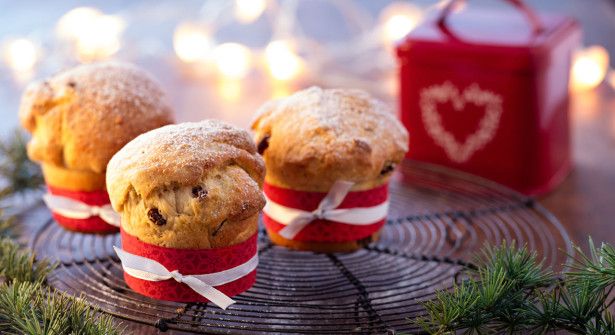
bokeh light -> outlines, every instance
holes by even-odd
[[[180,60],[189,63],[206,60],[212,51],[213,46],[213,42],[209,33],[201,26],[191,23],[182,23],[175,28],[173,39],[173,44],[176,54]]]
[[[575,54],[572,66],[570,83],[572,91],[582,91],[591,89],[597,87],[604,79],[608,71],[609,59],[608,53],[604,47],[595,45],[579,51]]]
[[[293,79],[301,72],[303,65],[303,61],[294,51],[289,42],[280,40],[276,41],[273,41],[269,43],[265,50],[265,61],[270,74],[274,79],[283,81]]]
[[[253,22],[260,17],[266,8],[267,4],[266,0],[235,0],[234,14],[236,18],[239,22],[244,24],[248,24]]]
[[[4,47],[4,60],[9,67],[18,72],[24,72],[31,71],[37,63],[39,57],[39,53],[34,42],[24,38],[20,38],[14,40],[8,41]]]
[[[60,37],[73,43],[78,59],[85,62],[108,58],[117,52],[121,47],[121,35],[125,27],[125,22],[121,17],[113,15],[107,15],[94,8],[86,7],[80,7],[72,10],[63,15],[58,22],[56,27],[56,31]]]
[[[104,14],[96,8],[88,7],[78,7],[69,11],[60,18],[56,26],[56,33],[62,38],[70,40],[75,40],[79,37],[81,28],[88,25]]]
[[[382,37],[386,43],[393,43],[402,39],[419,24],[423,16],[421,9],[418,7],[409,3],[398,2],[394,2],[383,9],[380,16],[380,20],[382,28]]]
[[[238,43],[225,43],[216,47],[213,52],[214,61],[221,75],[231,78],[242,78],[246,76],[250,70],[252,63],[252,57],[250,49]]]

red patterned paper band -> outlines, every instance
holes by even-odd
[[[95,215],[87,218],[72,218],[61,215],[53,209],[51,209],[53,218],[63,227],[69,230],[88,233],[113,233],[119,231],[118,227],[109,224],[100,217]],[[109,196],[106,190],[100,190],[88,192],[82,191],[73,191],[47,185],[50,194],[57,196],[64,197],[92,206],[106,206],[110,204]]]
[[[314,242],[335,242],[356,241],[367,237],[375,233],[385,224],[386,214],[372,223],[366,224],[349,224],[323,219],[315,219],[299,231],[292,239],[297,241]],[[309,212],[315,211],[328,194],[323,192],[308,192],[282,188],[265,183],[264,192],[270,202],[289,208]],[[341,203],[336,209],[357,209],[361,210],[386,205],[388,198],[388,183],[373,189],[353,192],[348,192]],[[263,216],[264,223],[268,230],[278,233],[287,226],[273,219],[271,215],[265,210]]]
[[[122,249],[126,252],[153,260],[161,264],[170,271],[176,271],[184,275],[201,275],[224,271],[245,264],[257,253],[257,233],[242,243],[232,246],[209,249],[181,249],[162,247],[142,242],[136,237],[121,230]],[[145,296],[161,300],[180,302],[208,302],[209,300],[200,295],[188,286],[173,279],[158,281],[149,281],[133,277],[125,272],[124,277],[128,286],[135,291]],[[246,275],[234,281],[214,287],[228,296],[234,296],[247,290],[254,284],[256,277],[256,269]]]

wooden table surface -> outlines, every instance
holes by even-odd
[[[539,198],[540,203],[556,215],[569,232],[574,242],[586,247],[588,234],[596,240],[615,243],[615,157],[615,90],[604,85],[593,91],[575,94],[572,98],[571,114],[573,137],[574,170],[561,186],[550,194]],[[247,128],[251,116],[260,104],[274,95],[283,95],[310,84],[318,84],[317,80],[303,81],[280,88],[273,85],[260,75],[253,75],[240,82],[224,82],[202,77],[176,60],[169,46],[173,24],[156,26],[164,43],[159,49],[167,53],[163,56],[137,56],[120,53],[120,58],[135,62],[154,73],[168,92],[179,121],[192,121],[207,118],[220,118]],[[598,43],[605,45],[615,57],[615,2],[608,0],[537,0],[528,2],[541,9],[558,11],[572,15],[580,20],[586,33],[586,44]],[[73,1],[49,2],[13,2],[0,0],[0,42],[6,37],[32,33],[36,34],[52,28],[58,17],[67,10],[78,5]],[[16,113],[20,94],[26,81],[15,79],[7,68],[0,68],[0,134],[5,134],[17,125]],[[186,1],[183,5],[171,7],[176,11],[168,11],[168,16],[188,16],[201,5],[201,1]],[[92,1],[94,5],[108,12],[121,11],[128,5],[118,2]],[[358,1],[375,14],[390,1],[382,1],[375,4],[368,1]],[[317,22],[317,30],[334,32],[337,24]],[[40,77],[58,70],[53,64],[39,70],[35,77]],[[135,333],[151,333],[152,329],[131,324],[129,328]],[[380,95],[382,99],[396,106],[397,102],[394,95]],[[134,30],[133,34],[151,34],[150,27]],[[265,35],[251,34],[251,39],[259,41]],[[306,15],[318,15],[318,10],[306,11]],[[131,2],[132,9],[138,6]],[[487,1],[475,1],[482,4]]]
[[[605,241],[611,243],[615,243],[615,170],[615,92],[606,86],[596,91],[573,96],[572,115],[574,169],[564,183],[551,193],[538,199],[542,204],[557,216],[569,232],[574,242],[586,246],[588,235],[596,241]]]

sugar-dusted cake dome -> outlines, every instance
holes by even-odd
[[[369,188],[382,183],[388,178],[395,165],[402,160],[408,148],[408,133],[389,108],[363,91],[347,89],[324,89],[312,87],[285,98],[268,102],[261,107],[252,125],[259,148],[265,158],[267,170],[267,182],[279,186],[308,191],[327,191],[336,180],[346,180],[355,182],[355,189]]]
[[[31,84],[23,95],[19,115],[22,125],[32,133],[32,139],[28,145],[28,153],[31,159],[49,165],[61,168],[98,174],[104,173],[109,159],[122,147],[139,134],[173,122],[172,113],[161,87],[148,73],[131,65],[110,62],[96,64],[82,65],[60,73],[45,80]]]
[[[122,215],[122,229],[146,243],[173,248],[212,248],[236,244],[250,237],[257,231],[258,213],[265,204],[261,189],[265,173],[264,164],[250,136],[246,131],[219,121],[208,120],[200,122],[165,126],[139,136],[122,148],[110,161],[107,170],[107,186],[113,207]]]

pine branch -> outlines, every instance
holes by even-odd
[[[16,243],[8,238],[1,238],[0,243],[0,276],[4,277],[4,282],[0,284],[0,334],[30,334],[34,335],[51,334],[89,334],[93,335],[120,334],[113,324],[111,316],[99,314],[82,299],[58,292],[51,288],[44,285],[47,276],[55,268],[55,264],[51,264],[46,260],[36,260],[34,255],[30,251],[23,249]]]
[[[51,264],[45,259],[36,261],[33,254],[26,250],[22,250],[19,245],[9,238],[0,238],[0,276],[3,276],[5,281],[10,282],[34,282],[39,283],[44,282],[47,276],[56,266]]]
[[[0,141],[0,179],[3,183],[3,187],[0,188],[0,199],[5,198],[11,195],[19,195],[31,190],[36,190],[41,188],[44,183],[44,180],[39,166],[33,162],[29,160],[26,149],[27,137],[21,130],[15,130],[11,136]]]
[[[425,302],[424,306],[430,318],[419,318],[416,322],[426,331],[431,333],[440,335],[449,333],[454,329],[458,329],[459,325],[464,322],[464,319],[467,314],[471,314],[478,309],[478,305],[480,297],[478,291],[476,283],[471,281],[464,281],[459,285],[454,287],[452,291],[437,291],[434,299],[430,301]]]
[[[560,278],[544,267],[542,261],[538,261],[536,254],[525,247],[518,248],[513,244],[509,246],[505,243],[496,248],[485,247],[476,260],[477,268],[464,270],[468,278],[448,291],[437,291],[435,299],[423,303],[427,314],[415,321],[428,332],[434,334],[453,334],[461,330],[466,334],[490,334],[503,333],[544,334],[558,330],[562,330],[575,334],[615,334],[615,322],[610,307],[614,300],[608,301],[615,286],[615,248],[605,243],[599,248],[595,248],[590,240],[590,256],[586,256],[577,246],[578,257],[574,261],[570,272],[564,272]]]
[[[615,248],[607,244],[602,244],[598,249],[594,244],[591,238],[589,240],[590,252],[589,256],[585,255],[578,247],[574,247],[579,255],[570,267],[570,271],[567,275],[569,276],[571,285],[582,286],[589,283],[595,292],[603,291],[608,288],[615,286]]]
[[[120,333],[114,326],[110,316],[97,314],[82,300],[63,293],[59,293],[39,283],[23,282],[14,282],[12,284],[0,284],[0,334],[26,334],[31,335],[56,334],[111,335]]]

